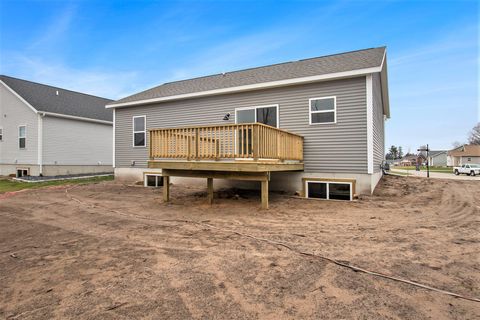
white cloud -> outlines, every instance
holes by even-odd
[[[2,68],[2,72],[8,75],[32,81],[90,94],[113,99],[118,99],[134,93],[140,89],[133,86],[138,76],[136,72],[128,72],[90,69],[80,70],[60,64],[47,63],[40,60],[31,58],[24,56],[14,56],[9,59],[10,62],[7,68]]]

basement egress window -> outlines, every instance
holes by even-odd
[[[306,198],[314,198],[330,200],[352,200],[352,184],[344,182],[310,181],[306,181]]]
[[[159,187],[163,186],[163,178],[161,175],[155,174],[145,174],[144,179],[144,186],[147,187]]]

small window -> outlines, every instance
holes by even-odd
[[[310,124],[335,123],[336,123],[336,98],[335,96],[329,97],[315,98],[309,99]]]
[[[146,116],[136,116],[134,117],[133,118],[133,146],[136,147],[145,147],[146,145]]]
[[[159,187],[163,186],[163,178],[161,175],[155,174],[145,174],[144,182],[144,186],[147,187]]]
[[[306,181],[306,198],[314,198],[332,200],[352,200],[352,183],[348,182],[312,181]]]
[[[470,157],[466,159],[468,160],[466,161],[469,161],[470,163],[471,159]],[[1,139],[0,138],[0,140],[1,140]]]
[[[21,149],[25,149],[26,147],[26,126],[19,126],[18,136],[19,140],[19,148]]]
[[[17,168],[17,172],[16,177],[18,178],[22,177],[26,177],[29,176],[29,169],[19,168]]]
[[[0,141],[3,141],[3,129],[4,128],[0,127]]]

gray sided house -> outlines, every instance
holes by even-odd
[[[334,199],[343,183],[348,185],[350,195],[354,193],[371,194],[382,175],[381,164],[384,159],[384,121],[390,117],[387,74],[386,47],[380,47],[219,74],[164,84],[108,104],[106,108],[114,110],[114,140],[115,175],[117,179],[142,180],[146,172],[160,175],[177,176],[210,177],[232,177],[228,172],[250,171],[264,174],[272,190],[301,191],[307,196]],[[249,180],[240,174],[234,178]]]
[[[0,80],[0,175],[35,176],[42,175],[46,176],[72,174],[108,172],[113,171],[112,162],[113,118],[111,110],[106,110],[105,105],[112,101],[103,98],[1,75]]]
[[[429,151],[428,159],[429,165],[434,166],[447,166],[447,150],[439,150],[437,151]]]

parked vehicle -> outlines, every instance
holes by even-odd
[[[387,171],[390,171],[390,164],[386,161],[384,160],[381,165],[381,168],[383,172],[383,174],[386,174]]]
[[[480,174],[480,165],[476,164],[465,164],[459,167],[455,167],[453,168],[453,172],[457,175],[461,174],[465,174],[473,176]]]

